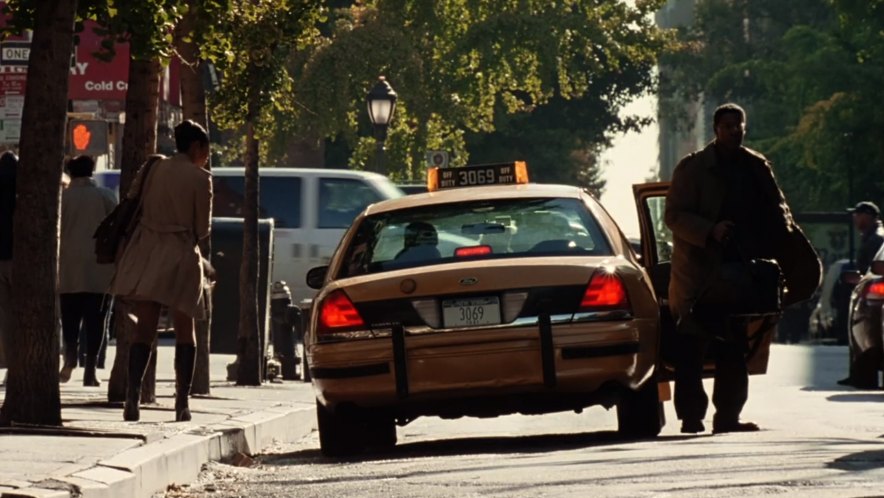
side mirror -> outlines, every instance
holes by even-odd
[[[319,266],[321,267],[316,267],[309,270],[306,277],[306,283],[310,288],[319,290],[323,286],[328,270],[328,266]]]
[[[849,270],[841,273],[840,277],[840,281],[844,284],[854,286],[858,284],[862,277],[862,276],[858,271],[854,270]]]

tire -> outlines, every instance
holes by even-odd
[[[365,425],[366,445],[369,449],[381,451],[385,451],[390,450],[395,447],[397,440],[396,425],[392,419],[381,419],[369,422]]]
[[[346,457],[356,455],[363,452],[367,449],[380,450],[386,450],[395,446],[397,440],[395,422],[391,419],[358,420],[335,414],[316,400],[318,428],[321,452],[328,457]]]
[[[857,354],[853,357],[853,362],[851,370],[851,377],[854,386],[860,389],[871,390],[880,388],[880,376],[879,372],[882,363],[880,350],[871,349],[864,352]]]
[[[627,390],[621,398],[617,406],[618,433],[622,436],[628,438],[653,438],[659,435],[665,423],[665,417],[662,404],[659,400],[659,395],[657,382],[655,376],[650,379],[637,391]]]

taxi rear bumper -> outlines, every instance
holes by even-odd
[[[654,319],[632,318],[614,321],[580,321],[556,322],[554,317],[540,316],[535,325],[419,334],[394,326],[388,336],[369,339],[313,344],[307,349],[315,389],[320,402],[333,409],[387,411],[396,416],[436,415],[441,416],[490,416],[511,413],[539,413],[576,409],[596,404],[612,405],[624,390],[636,390],[651,378],[658,355],[658,322]]]

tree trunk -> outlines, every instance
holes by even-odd
[[[415,134],[415,145],[412,151],[411,161],[407,166],[405,173],[406,178],[410,182],[415,180],[415,173],[425,168],[427,144],[429,116],[420,116],[417,121],[417,128]],[[391,174],[388,168],[383,174]]]
[[[203,62],[199,57],[199,51],[193,39],[199,26],[199,19],[198,2],[192,0],[188,2],[189,9],[176,28],[176,48],[181,64],[181,73],[180,78],[182,109],[184,119],[190,119],[198,123],[208,130],[208,118],[206,104],[206,95],[202,77]]]
[[[138,169],[148,156],[156,151],[161,66],[158,59],[144,60],[132,58],[129,64],[128,88],[126,99],[126,117],[122,144],[120,189],[121,195],[127,191]],[[124,401],[128,374],[127,370],[129,346],[135,323],[127,317],[132,309],[124,303],[118,303],[116,310],[114,324],[117,339],[115,360],[108,385],[108,401]],[[150,367],[144,376],[153,379],[155,375],[155,369]],[[146,389],[142,389],[142,398],[154,396],[153,392],[145,394]]]
[[[196,44],[193,40],[199,19],[198,2],[189,0],[188,5],[189,9],[176,28],[176,48],[181,64],[180,82],[183,117],[194,121],[209,131],[206,103],[206,94],[201,75],[203,67]],[[195,321],[196,343],[196,358],[191,393],[197,395],[210,395],[210,337],[213,308],[209,302],[207,317]],[[208,260],[212,260],[211,238],[206,238],[200,244],[201,252]],[[211,170],[211,161],[206,167]]]
[[[258,115],[257,95],[250,91],[248,114],[246,121],[247,131],[246,143],[245,176],[243,211],[244,220],[242,261],[240,271],[240,316],[238,338],[238,364],[237,385],[261,385],[261,357],[259,343],[258,300],[257,296],[258,278],[258,265],[260,256],[258,234],[258,204],[259,194],[258,149],[255,126]]]
[[[0,424],[17,423],[51,425],[61,425],[61,407],[58,372],[59,354],[57,291],[59,214],[61,177],[63,168],[69,68],[72,48],[76,0],[36,2],[35,27],[31,47],[20,146],[21,165],[17,174],[17,198],[13,229],[15,234],[12,279],[16,291],[13,297],[13,331],[5,331],[8,347],[8,375],[5,400],[0,413]]]

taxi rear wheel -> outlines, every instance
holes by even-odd
[[[343,457],[360,453],[367,449],[378,450],[390,449],[395,446],[397,439],[395,423],[393,419],[380,418],[358,419],[342,416],[334,413],[317,401],[317,420],[321,451],[325,456],[334,457]]]
[[[661,431],[665,421],[662,403],[659,400],[659,393],[656,380],[652,378],[648,380],[642,388],[637,391],[628,390],[622,397],[617,406],[618,432],[621,436],[633,438],[647,438],[656,437]]]

